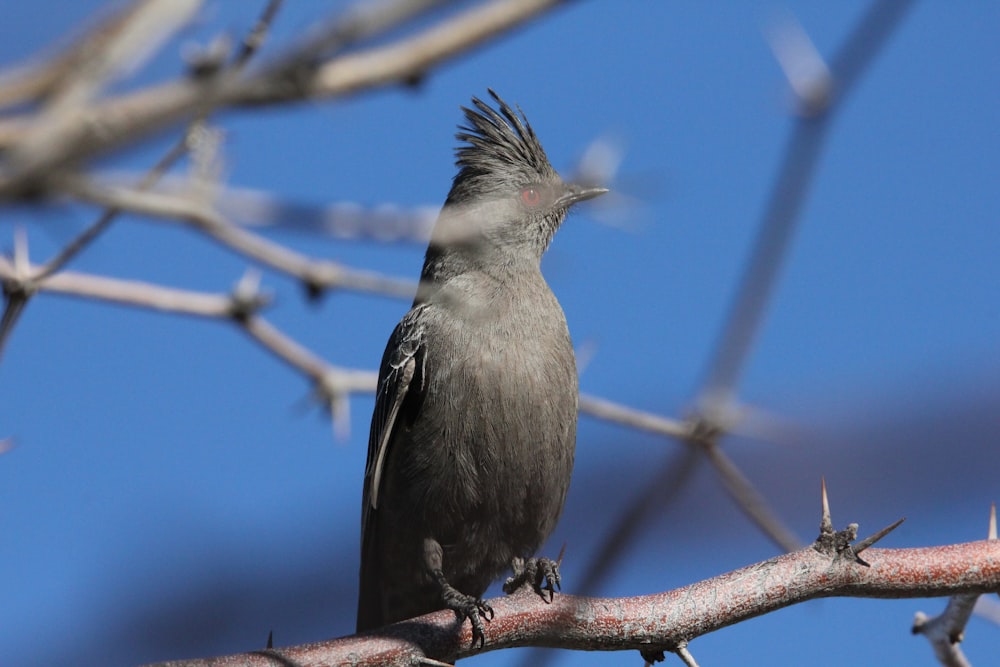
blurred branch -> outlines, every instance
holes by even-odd
[[[386,45],[331,58],[325,62],[298,62],[298,76],[290,77],[287,61],[276,68],[262,67],[252,74],[226,70],[215,76],[178,79],[79,108],[58,126],[59,144],[41,152],[28,150],[23,144],[23,136],[44,136],[49,129],[43,118],[33,114],[0,120],[0,150],[21,156],[19,160],[0,169],[0,197],[21,196],[26,188],[38,190],[38,179],[45,180],[61,167],[136,142],[154,132],[221,107],[285,103],[310,99],[338,97],[385,85],[416,82],[432,68],[530,20],[558,4],[558,0],[493,0],[421,30],[418,34]]]
[[[758,527],[781,548],[787,551],[799,548],[802,542],[782,522],[779,516],[768,504],[763,496],[718,445],[718,439],[723,432],[732,432],[732,414],[725,418],[717,417],[711,422],[705,422],[696,415],[684,421],[679,421],[587,395],[580,395],[580,411],[585,414],[633,428],[680,439],[705,454],[719,475],[725,488],[737,504]],[[616,523],[624,524],[632,522],[631,513],[641,504],[637,503],[625,511]],[[625,553],[624,545],[619,545],[614,553]],[[622,538],[631,539],[637,533],[630,533]],[[611,539],[613,532],[606,539]]]
[[[137,214],[150,216],[166,222],[184,222],[230,249],[259,263],[297,278],[314,294],[333,289],[349,289],[397,297],[412,297],[417,286],[411,281],[386,277],[374,272],[349,269],[330,261],[313,259],[257,235],[231,222],[208,205],[193,197],[169,195],[130,188],[104,186],[84,177],[69,176],[59,179],[60,186],[68,193],[84,201]]]
[[[682,439],[687,439],[690,435],[689,425],[683,422],[633,408],[605,399],[585,394],[581,394],[579,398],[579,408],[580,412],[602,420],[613,422],[627,427]]]
[[[42,278],[31,286],[34,291],[101,300],[123,305],[145,308],[170,313],[206,317],[228,317],[231,313],[231,298],[223,294],[210,294],[163,287],[140,281],[129,281],[67,271]],[[19,280],[11,261],[0,256],[0,280],[12,282]]]
[[[199,116],[192,120],[181,137],[139,181],[136,187],[138,191],[144,191],[155,185],[178,160],[190,150],[204,143],[202,136],[207,133],[204,122],[206,116]],[[251,31],[244,39],[242,47],[229,68],[234,71],[241,69],[260,48],[275,17],[282,4],[282,0],[270,0],[264,11]],[[55,258],[47,263],[35,278],[40,279],[60,269],[76,254],[102,231],[122,210],[118,208],[112,207],[105,210],[98,221],[72,242]]]
[[[94,55],[105,50],[107,45],[132,21],[136,11],[142,7],[142,2],[132,2],[107,15],[92,28],[63,48],[54,56],[11,69],[0,75],[0,109],[42,101],[57,90],[64,89],[71,78],[76,74],[83,64],[94,61]]]
[[[912,4],[908,1],[880,0],[872,5],[833,59],[829,70],[813,64],[806,70],[818,78],[812,83],[790,76],[794,90],[810,92],[803,102],[812,112],[796,120],[780,167],[760,224],[759,231],[722,331],[715,353],[709,363],[706,381],[697,400],[698,409],[708,418],[731,401],[739,375],[761,322],[811,186],[827,132],[838,108],[833,102],[845,100],[862,74],[888,40]],[[816,95],[815,90],[830,87],[829,76],[836,88],[836,95]],[[816,99],[824,99],[824,106],[816,107]],[[816,54],[808,59],[814,64],[820,57]]]
[[[123,210],[114,206],[104,210],[95,222],[60,251],[55,257],[44,264],[33,278],[40,280],[60,270],[66,265],[109,226]],[[136,186],[136,190],[143,191],[154,185],[172,165],[184,155],[187,149],[187,140],[194,129],[193,125],[185,135],[184,140],[177,143],[143,176]]]
[[[451,4],[455,4],[455,0],[360,0],[343,13],[322,23],[320,27],[299,39],[284,53],[276,58],[274,63],[266,67],[266,78],[274,80],[300,77],[295,74],[306,64],[317,65],[361,41],[382,35],[391,30],[399,28],[413,19],[430,14],[435,7]]]
[[[484,651],[471,648],[471,632],[467,623],[456,629],[454,612],[446,610],[392,625],[370,633],[282,649],[260,650],[233,656],[162,663],[161,667],[211,667],[287,664],[415,665],[425,658],[450,663],[479,653],[517,646],[538,646],[582,650],[607,650],[672,651],[707,633],[750,618],[811,599],[830,597],[909,598],[981,593],[1000,589],[1000,543],[992,540],[955,545],[912,549],[870,549],[864,552],[868,567],[851,558],[821,553],[812,546],[669,592],[630,598],[593,598],[559,594],[549,604],[529,590],[489,601],[497,614],[488,626]]]
[[[115,71],[137,66],[136,51],[149,52],[170,33],[187,19],[197,5],[189,2],[166,4],[159,0],[141,0],[109,22],[102,24],[96,32],[102,39],[87,38],[73,51],[79,69],[96,68],[89,61],[101,54],[108,62],[97,68],[105,80]],[[97,220],[36,271],[29,276],[26,240],[21,254],[23,261],[15,281],[9,278],[3,282],[6,303],[0,326],[0,358],[6,342],[35,290],[34,285],[60,270],[106,230],[123,210],[113,205],[101,213]],[[203,115],[192,120],[181,137],[137,183],[137,191],[144,191],[152,187],[191,148],[197,148],[205,132]],[[250,34],[244,40],[243,47],[231,66],[232,71],[241,69],[260,47],[281,4],[281,0],[271,0]],[[119,35],[118,55],[113,58],[106,52],[116,50],[104,44],[110,39],[109,35]],[[121,38],[120,32],[127,32],[127,38]]]
[[[31,122],[25,124],[13,142],[5,147],[0,182],[14,190],[19,190],[43,178],[52,166],[62,163],[66,146],[74,141],[81,125],[93,125],[92,109],[99,95],[112,81],[135,69],[157,50],[192,17],[201,0],[137,0],[117,20],[99,27],[104,39],[84,39],[89,48],[78,52],[65,75],[56,80],[48,91],[44,105],[31,116]]]
[[[584,570],[576,590],[583,595],[592,594],[598,590],[623,556],[623,552],[635,539],[644,534],[642,530],[652,518],[682,492],[686,484],[691,478],[701,458],[693,448],[687,448],[677,456],[666,458],[660,468],[650,475],[645,485],[622,514],[602,541],[601,547]]]
[[[565,0],[493,0],[447,19],[415,36],[387,46],[350,54],[332,61],[318,68],[305,91],[295,91],[294,100],[304,92],[308,98],[348,95],[363,89],[398,83],[414,83],[424,77],[428,70],[457,55],[509,31],[559,4]],[[248,84],[240,93],[239,104],[273,103],[288,100],[289,89],[273,79],[264,79]]]
[[[749,479],[742,473],[737,465],[713,441],[704,445],[702,450],[715,468],[727,491],[741,509],[753,523],[782,550],[791,551],[801,547],[802,542],[784,523]]]
[[[105,301],[122,305],[149,309],[167,313],[230,321],[245,331],[250,338],[311,381],[324,402],[331,406],[331,411],[342,414],[345,399],[353,393],[373,393],[376,387],[377,372],[345,369],[328,363],[302,346],[259,315],[258,311],[268,303],[269,298],[257,291],[256,280],[243,279],[232,294],[214,294],[169,288],[144,282],[115,279],[67,271],[31,281],[31,290]],[[14,262],[0,255],[0,280],[6,285],[17,283],[22,272],[33,275],[31,266],[18,268]],[[346,428],[347,424],[342,421],[339,427]]]
[[[269,0],[264,10],[251,30],[245,35],[240,48],[235,57],[231,66],[235,69],[239,69],[246,65],[249,61],[261,48],[280,9],[283,4],[283,0]]]

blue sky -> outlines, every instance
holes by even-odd
[[[334,440],[326,414],[308,404],[308,384],[229,325],[45,295],[31,301],[0,362],[0,437],[14,437],[16,447],[0,457],[0,663],[127,664],[248,650],[262,646],[271,629],[279,646],[346,634],[353,628],[362,472],[372,398],[352,400],[350,437]],[[439,206],[451,183],[458,107],[491,87],[524,109],[557,169],[570,170],[595,137],[616,137],[626,152],[611,188],[634,204],[582,207],[564,225],[542,265],[579,345],[593,351],[580,379],[583,391],[669,416],[682,415],[700,386],[792,127],[788,90],[764,34],[778,16],[795,16],[824,57],[836,52],[869,3],[616,3],[575,3],[432,74],[416,89],[387,89],[340,101],[222,115],[226,183],[309,204]],[[727,450],[805,541],[817,532],[819,478],[827,476],[837,526],[857,520],[865,533],[908,516],[884,546],[920,546],[984,538],[988,505],[997,498],[1000,337],[1000,87],[1000,6],[985,2],[917,4],[836,113],[789,255],[738,388],[741,399],[787,422],[780,443],[732,437]],[[841,664],[862,654],[869,664],[935,664],[926,643],[908,635],[914,610],[940,611],[942,600],[884,601],[826,600],[805,604],[697,639],[690,648],[702,664]],[[630,595],[676,587],[774,555],[774,547],[743,519],[704,464],[653,518],[599,594]],[[564,517],[547,550],[568,542],[563,581],[567,593],[624,507],[683,449],[679,444],[581,418],[576,473]],[[228,292],[248,262],[181,228],[126,216],[72,265],[72,269],[210,292]],[[263,281],[277,298],[267,317],[324,358],[343,366],[375,369],[390,330],[409,305],[403,300],[344,293],[306,304],[293,280],[267,272]],[[424,250],[419,244],[340,240],[278,228],[263,233],[300,251],[400,277],[416,278]],[[6,7],[0,62],[15,63],[78,27],[93,8],[77,3],[43,0]],[[11,249],[15,223],[27,227],[34,261],[49,257],[96,215],[80,206],[0,209],[0,246]],[[211,3],[180,42],[247,30],[259,10],[254,3]],[[263,58],[329,10],[326,2],[294,2],[283,9]],[[147,169],[170,142],[164,136],[100,163],[108,169]],[[974,663],[995,654],[998,628],[974,618],[965,647]],[[178,42],[137,76],[144,81],[176,75]],[[564,654],[561,664],[612,664],[639,656]],[[524,651],[487,654],[469,664],[514,664]]]

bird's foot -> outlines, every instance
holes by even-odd
[[[446,608],[453,610],[461,621],[468,619],[472,627],[472,648],[482,648],[485,644],[485,638],[483,620],[491,621],[494,617],[494,609],[481,598],[462,593],[449,584],[440,570],[436,570],[433,574],[441,587],[441,597]]]
[[[556,588],[561,589],[561,579],[558,562],[547,558],[531,558],[526,560],[521,558],[514,558],[511,564],[513,575],[506,580],[503,586],[504,593],[511,594],[529,582],[544,601],[545,597],[544,590],[549,592],[548,602],[553,601]]]

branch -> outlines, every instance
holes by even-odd
[[[922,634],[927,637],[939,662],[946,667],[969,667],[969,663],[959,645],[964,638],[965,628],[979,598],[978,594],[962,594],[950,597],[944,611],[938,616],[931,618],[922,612],[917,612],[911,629],[913,634]],[[997,527],[996,508],[995,504],[991,507],[987,540],[997,541]]]
[[[1000,542],[984,541],[946,546],[909,549],[869,549],[865,553],[869,568],[849,558],[829,557],[810,547],[672,591],[631,598],[594,598],[561,594],[548,604],[532,592],[524,592],[491,601],[497,616],[487,627],[486,651],[527,646],[606,651],[633,650],[674,650],[697,637],[750,618],[808,600],[825,597],[905,598],[984,593],[1000,589]],[[471,631],[466,623],[456,630],[455,615],[447,610],[395,624],[371,633],[282,649],[257,651],[225,657],[163,663],[160,667],[210,667],[295,664],[414,665],[426,657],[448,663],[480,653],[471,648]]]
[[[305,98],[319,98],[348,95],[366,89],[399,83],[412,83],[424,77],[429,70],[454,57],[507,32],[559,4],[565,0],[493,0],[442,22],[415,36],[389,45],[335,59],[319,68],[304,89],[290,90],[287,83],[273,77],[248,83],[239,90],[235,101],[241,104],[277,103]]]
[[[85,106],[59,126],[59,147],[30,157],[30,174],[19,169],[0,170],[0,198],[22,195],[33,177],[46,178],[56,169],[137,141],[163,129],[207,113],[212,108],[280,103],[342,96],[397,83],[412,83],[426,74],[428,70],[530,20],[558,4],[561,0],[495,0],[444,20],[407,39],[332,59],[324,63],[300,62],[296,78],[288,76],[287,65],[246,74],[239,71],[223,72],[213,77],[179,79]],[[0,150],[15,152],[25,134],[42,135],[46,129],[33,114],[0,120]]]
[[[233,223],[210,206],[191,197],[175,196],[131,188],[104,186],[84,177],[67,176],[58,180],[66,190],[79,199],[105,207],[153,217],[171,223],[180,221],[207,235],[229,249],[269,267],[297,278],[314,294],[333,289],[349,289],[398,297],[412,297],[417,287],[411,281],[386,277],[374,272],[346,268],[332,261],[313,259],[253,233]]]
[[[376,387],[377,372],[347,369],[332,365],[306,349],[260,316],[258,312],[268,301],[267,296],[258,292],[255,278],[243,279],[232,294],[215,294],[170,288],[141,281],[132,281],[67,271],[63,271],[39,280],[23,281],[20,276],[33,273],[31,267],[18,267],[10,260],[0,255],[0,281],[12,292],[27,291],[33,294],[39,291],[105,301],[121,305],[144,308],[162,312],[221,320],[234,323],[246,332],[250,338],[311,381],[324,402],[328,403],[334,415],[342,417],[338,424],[339,429],[347,428],[346,414],[347,400],[352,393],[373,393]]]
[[[704,453],[718,473],[725,488],[741,509],[780,548],[787,551],[798,549],[802,542],[783,523],[762,495],[717,444],[722,433],[732,431],[733,414],[724,418],[717,415],[709,419],[697,415],[683,422],[588,395],[581,395],[579,405],[581,413],[636,429],[680,439]],[[624,517],[620,522],[628,521]]]
[[[581,394],[579,398],[579,408],[580,412],[596,418],[619,424],[627,427],[686,440],[690,437],[690,427],[684,422],[680,421],[613,402],[609,400],[585,394]]]

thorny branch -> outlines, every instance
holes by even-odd
[[[529,592],[489,601],[497,615],[487,628],[485,651],[522,646],[605,651],[638,650],[648,653],[675,650],[697,637],[753,617],[808,600],[823,597],[911,598],[988,592],[1000,588],[1000,543],[993,540],[940,547],[909,549],[869,549],[865,553],[869,568],[850,560],[833,558],[812,548],[802,549],[673,591],[631,598],[591,598],[560,594],[549,604]],[[425,658],[449,663],[481,652],[471,648],[471,632],[467,623],[457,630],[453,613],[446,610],[397,624],[366,634],[282,649],[265,650],[219,658],[164,663],[162,667],[221,667],[231,665],[315,664],[412,665]]]

